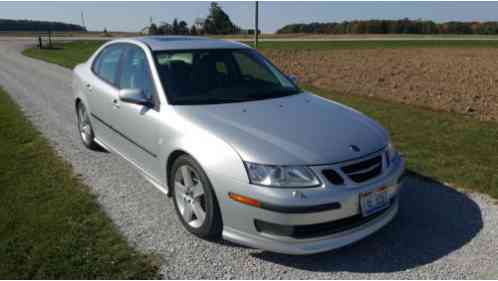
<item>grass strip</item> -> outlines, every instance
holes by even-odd
[[[126,279],[133,278],[146,279],[158,277],[158,270],[155,264],[156,258],[138,252],[129,246],[127,242],[97,204],[95,198],[73,173],[71,167],[56,154],[39,132],[32,127],[14,103],[4,91],[0,90],[0,251],[0,277],[5,279]]]

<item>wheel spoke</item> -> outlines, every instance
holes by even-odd
[[[193,182],[191,174],[188,167],[186,166],[182,166],[181,168],[182,176],[184,183],[184,184],[186,187],[190,187],[193,186]]]
[[[195,199],[192,205],[192,209],[197,218],[201,224],[204,222],[206,215],[205,211],[203,210],[201,205],[199,201]]]
[[[203,195],[204,195],[204,190],[202,184],[200,182],[195,185],[194,184],[192,191],[193,189],[193,195],[192,195],[195,200]]]
[[[186,191],[187,191],[186,187],[179,182],[177,181],[175,181],[175,193],[180,193],[181,195],[185,195]]]
[[[177,189],[175,189],[175,199],[178,205],[179,205],[182,209],[185,204],[185,194],[180,191]]]
[[[89,125],[85,123],[82,128],[82,132],[86,134],[86,135],[90,135],[90,127]]]
[[[80,119],[84,122],[86,123],[87,119],[86,111],[84,107],[81,107],[80,112]]]
[[[192,205],[190,204],[184,204],[183,212],[182,215],[185,221],[186,222],[188,223],[192,221],[192,216],[193,214],[192,209]]]
[[[204,188],[196,169],[186,164],[181,166],[175,171],[174,184],[174,188],[176,204],[182,220],[190,226],[190,227],[197,228],[201,227],[206,219],[207,215],[206,210],[204,206],[205,194]]]

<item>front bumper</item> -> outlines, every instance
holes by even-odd
[[[299,240],[281,239],[274,237],[258,234],[243,232],[233,229],[229,227],[225,227],[223,231],[223,238],[230,241],[255,248],[262,249],[274,252],[293,255],[303,255],[319,253],[342,247],[362,239],[377,231],[392,220],[398,212],[398,200],[395,200],[395,203],[381,216],[363,225],[353,229],[333,235],[321,237],[320,239],[306,240]]]
[[[316,188],[293,189],[271,188],[252,185],[231,180],[221,176],[211,178],[220,206],[224,225],[223,238],[239,244],[280,253],[298,255],[319,253],[341,247],[364,238],[381,228],[392,220],[398,212],[398,194],[403,184],[401,180],[405,167],[403,158],[397,158],[383,174],[365,183],[352,187],[343,186],[339,187],[328,184],[326,180],[321,178],[324,185]],[[350,227],[338,232],[326,232],[322,235],[296,238],[291,235],[277,235],[259,230],[256,221],[262,221],[272,224],[288,226],[305,227],[316,225],[321,225],[354,217],[359,217],[361,213],[359,203],[359,194],[380,188],[381,187],[388,187],[391,206],[380,214],[360,224],[355,224]],[[283,210],[271,210],[245,205],[230,199],[228,195],[231,191],[276,206],[289,206],[305,210],[309,207],[330,205],[338,202],[340,208],[335,207],[314,212],[287,212]],[[302,193],[303,197],[297,197],[292,193],[297,190]]]

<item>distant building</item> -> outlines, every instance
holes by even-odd
[[[204,27],[205,19],[203,18],[196,18],[194,22],[195,30],[196,28],[197,32],[202,33],[203,29],[204,31]]]

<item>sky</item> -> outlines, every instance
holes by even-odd
[[[433,20],[437,22],[456,20],[457,21],[498,21],[498,2],[326,2],[260,2],[260,28],[266,33],[270,33],[287,24],[292,23],[326,22],[359,19],[397,19],[404,18]],[[197,17],[207,17],[210,2],[38,2],[2,2],[0,4],[0,18],[17,19],[45,20],[58,21],[81,24],[81,12],[83,12],[87,28],[91,30],[101,31],[105,28],[111,31],[138,31],[150,23],[151,16],[154,23],[167,22],[172,22],[174,18],[184,20],[191,25]],[[252,28],[254,20],[254,2],[227,2],[219,1],[220,4],[230,17],[233,22],[243,28]]]

